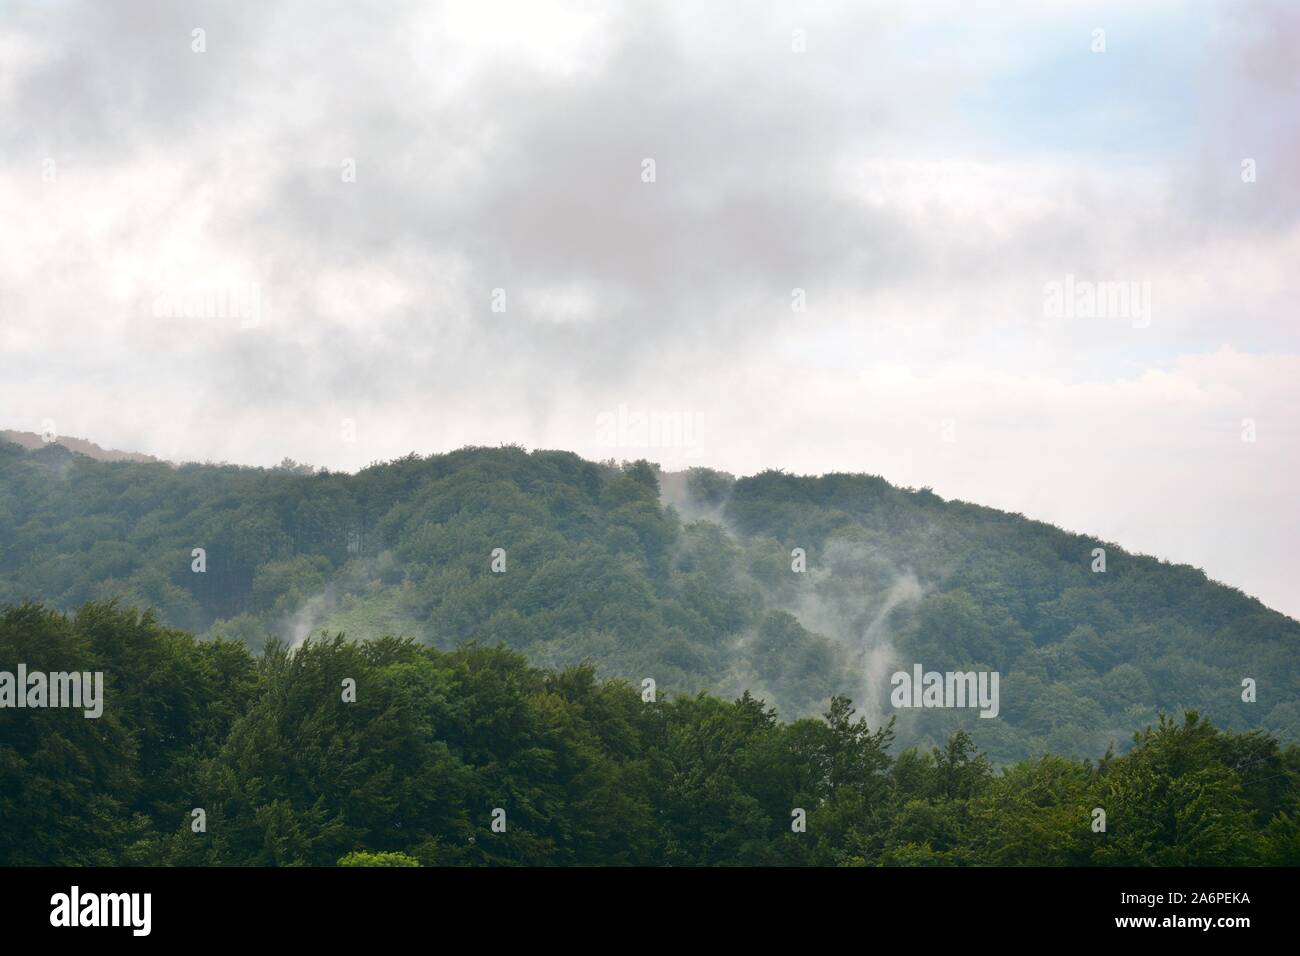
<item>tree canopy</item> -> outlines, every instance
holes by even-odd
[[[1222,732],[1196,713],[1161,719],[1137,734],[1130,752],[1089,761],[1048,755],[996,769],[962,729],[940,746],[897,751],[891,724],[870,728],[845,697],[833,696],[823,716],[782,722],[766,703],[746,693],[730,701],[702,693],[651,699],[621,679],[599,679],[587,664],[554,671],[533,666],[516,650],[470,642],[449,652],[397,637],[356,643],[340,635],[309,639],[295,650],[274,643],[256,657],[241,642],[198,639],[112,602],[91,604],[68,616],[29,603],[0,612],[0,661],[25,660],[32,668],[99,670],[105,675],[104,711],[97,720],[72,709],[0,709],[0,865],[321,865],[374,866],[563,865],[1096,865],[1300,864],[1300,750],[1261,732]],[[1105,811],[1105,831],[1094,828],[1096,809]]]
[[[960,728],[998,765],[1050,752],[1080,758],[1128,747],[1132,730],[1191,707],[1224,729],[1266,731],[1286,742],[1300,739],[1300,624],[1190,567],[1173,565],[1016,515],[893,486],[877,476],[836,474],[813,478],[772,471],[741,479],[705,469],[663,474],[651,463],[590,462],[566,452],[481,447],[378,464],[354,474],[329,474],[290,462],[274,469],[93,460],[55,445],[29,451],[0,441],[0,604],[33,600],[63,612],[111,599],[208,639],[236,640],[257,652],[277,641],[293,646],[311,634],[344,632],[363,641],[394,634],[449,651],[469,641],[521,650],[532,664],[558,670],[589,662],[598,678],[653,679],[662,693],[762,697],[786,719],[820,715],[840,695],[878,722],[897,715],[894,734],[902,746],[941,747]],[[997,670],[1004,704],[997,721],[965,711],[890,712],[888,675],[918,662],[933,670]],[[1256,682],[1257,699],[1242,700],[1245,679]],[[1105,548],[1105,572],[1094,571],[1095,548]],[[794,571],[793,550],[803,551],[807,571]]]

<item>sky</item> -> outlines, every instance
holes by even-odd
[[[1047,521],[1205,572],[1300,617],[1300,521],[1295,503],[1300,449],[1300,69],[1300,5],[1283,2],[580,3],[6,2],[0,21],[0,427],[69,435],[168,459],[272,465],[286,458],[343,471],[404,455],[503,443],[730,471],[861,472]]]

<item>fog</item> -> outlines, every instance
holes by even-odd
[[[394,3],[357,5],[172,3],[16,4],[0,24],[0,320],[0,428],[83,436],[99,445],[169,459],[272,465],[286,457],[348,471],[405,454],[504,442],[729,470],[856,471],[1017,512],[1200,568],[1292,615],[1300,614],[1293,477],[1300,463],[1300,339],[1295,321],[1300,240],[1300,92],[1292,63],[1300,22],[1294,5],[1264,2],[1206,6],[995,2],[754,4]],[[1143,319],[1052,311],[1044,291],[1066,283],[1136,283],[1151,294]],[[681,424],[658,439],[606,426],[621,410]]]

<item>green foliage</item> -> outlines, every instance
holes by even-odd
[[[1218,726],[1300,740],[1300,625],[1189,567],[1171,565],[1015,515],[892,486],[876,476],[836,474],[812,479],[773,471],[741,479],[703,468],[667,475],[650,462],[596,464],[564,452],[482,447],[377,464],[354,475],[316,472],[290,462],[274,469],[95,461],[55,446],[29,451],[0,441],[0,604],[34,600],[67,612],[91,600],[154,612],[161,624],[262,649],[279,640],[294,647],[310,634],[345,632],[358,640],[398,634],[447,651],[469,641],[521,650],[535,665],[559,670],[590,662],[597,677],[654,678],[662,693],[758,694],[789,720],[821,714],[836,695],[846,695],[876,720],[884,714],[890,672],[921,662],[928,670],[999,670],[1003,707],[999,721],[984,721],[967,712],[900,712],[893,732],[900,744],[926,750],[962,729],[999,765],[1050,752],[1078,759],[1127,744],[1132,729],[1193,706]],[[508,573],[492,574],[489,555],[498,546],[508,553]],[[1258,703],[1240,701],[1243,676],[1259,682]],[[1091,550],[1107,547],[1107,572],[1091,572]],[[808,573],[791,571],[791,549],[807,552]],[[192,549],[206,549],[207,573],[191,572]]]
[[[354,851],[340,858],[337,865],[341,867],[420,867],[420,861],[406,854],[393,852],[376,853],[363,851]]]
[[[960,728],[938,746],[893,754],[893,724],[871,730],[845,697],[832,697],[822,718],[780,723],[774,710],[747,692],[730,702],[703,693],[644,702],[638,688],[617,679],[599,680],[589,664],[550,671],[531,666],[518,651],[472,643],[447,651],[392,637],[357,643],[338,635],[310,639],[293,651],[275,642],[257,659],[240,643],[201,641],[119,605],[99,603],[68,617],[29,603],[0,612],[0,663],[24,662],[33,670],[102,670],[105,680],[103,716],[92,720],[70,709],[0,709],[0,865],[460,866],[465,865],[1193,865],[1300,864],[1300,751],[1265,734],[1221,732],[1194,712],[1138,732],[1131,752],[1093,762],[1051,756],[996,770]],[[1107,812],[1106,832],[1091,829],[1094,808]],[[193,808],[205,809],[206,829],[191,829]],[[491,826],[496,808],[506,812],[504,832]],[[355,681],[355,701],[342,692]]]

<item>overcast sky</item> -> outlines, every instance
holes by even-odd
[[[49,0],[0,7],[0,428],[57,432],[166,458],[272,464],[285,457],[344,470],[404,454],[502,442],[729,470],[858,471],[1039,518],[1204,570],[1294,616],[1300,614],[1297,488],[1300,388],[1300,6],[1288,2],[1158,3],[713,3],[78,3]],[[1089,283],[1122,282],[1134,295],[1126,310],[1052,309],[1051,294]]]

